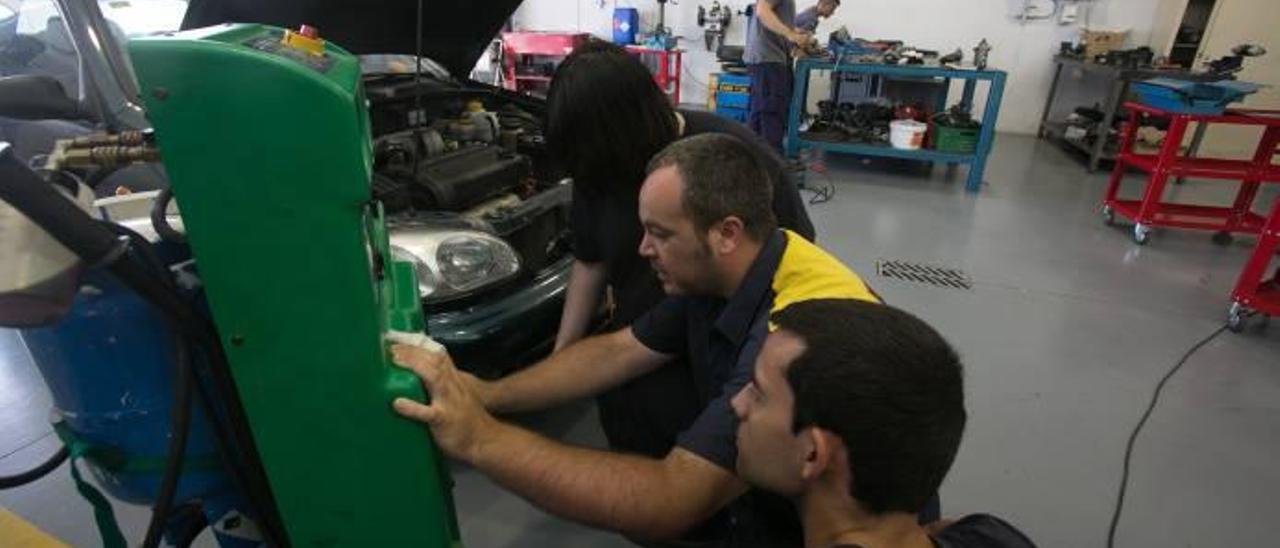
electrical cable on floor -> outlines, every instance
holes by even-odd
[[[1113,548],[1118,524],[1121,517],[1130,473],[1130,466],[1133,449],[1137,438],[1146,424],[1158,403],[1161,393],[1168,382],[1187,362],[1196,352],[1227,330],[1229,328],[1224,325],[1213,332],[1190,348],[1181,358],[1158,382],[1152,394],[1150,401],[1128,439],[1124,455],[1122,475],[1115,506],[1108,530],[1106,544],[1107,548]]]
[[[802,158],[800,161],[804,167],[806,172],[818,173],[822,175],[826,184],[822,187],[811,186],[806,184],[801,186],[801,190],[807,190],[813,193],[808,202],[811,206],[827,202],[834,198],[836,186],[827,169],[825,164],[820,159],[806,162]],[[812,152],[810,158],[813,159]]]
[[[63,445],[49,458],[40,464],[33,468],[16,474],[4,476],[0,476],[0,490],[11,489],[25,485],[41,478],[45,476],[57,468],[69,458],[69,450]]]

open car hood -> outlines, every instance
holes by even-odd
[[[318,29],[321,37],[355,54],[414,54],[417,40],[418,1],[412,0],[191,0],[181,28],[188,29],[230,22],[268,24],[288,28],[308,24]],[[465,78],[487,46],[519,4],[521,0],[420,0],[422,4],[422,55],[443,65],[456,77]]]

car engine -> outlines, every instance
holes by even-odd
[[[374,197],[384,203],[392,233],[424,224],[458,226],[486,231],[506,241],[520,258],[522,278],[536,276],[568,255],[568,216],[571,186],[548,166],[541,126],[541,103],[488,87],[465,87],[457,83],[430,79],[417,80],[401,75],[365,80],[373,135]]]

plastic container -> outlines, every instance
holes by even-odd
[[[928,126],[924,123],[913,120],[895,120],[890,123],[890,143],[894,148],[908,150],[916,150],[921,149]]]
[[[971,154],[976,150],[981,128],[957,127],[935,125],[934,148],[938,151],[952,153]]]
[[[1192,82],[1168,78],[1156,78],[1134,83],[1134,88],[1141,102],[1152,107],[1170,112],[1186,114],[1218,115],[1223,113],[1229,104],[1242,100],[1245,96],[1257,91],[1260,86],[1246,82],[1228,80],[1204,83]]]
[[[613,33],[612,37],[615,44],[624,45],[631,45],[636,43],[636,36],[639,25],[639,14],[637,8],[616,8],[614,11],[612,25]]]

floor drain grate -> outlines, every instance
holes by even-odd
[[[925,265],[908,261],[894,260],[879,260],[876,264],[877,274],[882,277],[891,278],[905,281],[932,285],[937,287],[968,290],[972,288],[972,281],[964,271],[959,269]]]

